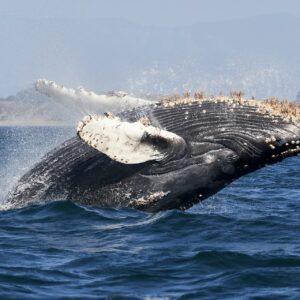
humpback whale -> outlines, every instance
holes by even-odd
[[[196,93],[193,98],[188,94],[182,97],[165,97],[162,101],[128,110],[115,115],[108,113],[101,115],[88,115],[79,123],[76,135],[46,155],[43,159],[21,178],[8,197],[8,202],[17,207],[48,200],[67,199],[82,204],[116,208],[129,207],[151,212],[169,209],[186,209],[212,195],[243,175],[296,154],[300,153],[300,108],[294,103],[272,99],[258,101],[244,99],[239,95],[208,97]]]

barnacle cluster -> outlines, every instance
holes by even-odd
[[[170,193],[170,191],[165,192],[161,191],[160,192],[156,192],[146,196],[140,197],[142,198],[135,199],[130,201],[130,205],[137,206],[144,206],[155,203],[156,202],[164,197]]]
[[[215,103],[224,102],[229,106],[231,111],[235,108],[241,106],[249,106],[256,107],[257,112],[271,116],[277,116],[289,122],[289,121],[296,122],[300,121],[300,106],[295,102],[283,101],[273,97],[262,100],[248,99],[243,98],[243,92],[231,92],[229,96],[205,96],[204,92],[198,91],[197,93],[196,91],[192,97],[190,93],[184,93],[183,95],[177,94],[169,96],[165,96],[161,98],[161,105],[165,107],[174,107],[178,105],[191,105],[197,103],[200,105],[206,102],[211,102]]]
[[[142,125],[146,126],[150,126],[151,124],[151,122],[148,117],[142,117],[138,120]]]

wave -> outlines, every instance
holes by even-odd
[[[29,299],[46,298],[54,294],[58,297],[97,298],[100,294],[107,298],[134,299],[210,299],[216,297],[230,299],[235,297],[243,299],[254,295],[261,298],[290,298],[297,299],[299,292],[299,233],[294,226],[286,227],[285,231],[281,231],[281,224],[271,221],[265,226],[257,227],[254,221],[249,220],[247,237],[244,233],[246,229],[244,221],[233,218],[224,218],[223,215],[197,214],[188,212],[172,211],[150,214],[131,209],[108,209],[79,205],[66,201],[58,201],[41,205],[35,205],[20,209],[1,212],[0,216],[1,232],[0,274],[1,298],[9,298],[13,294],[15,298]],[[263,216],[268,219],[269,211]]]

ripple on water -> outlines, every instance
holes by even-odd
[[[23,299],[98,299],[102,297],[113,299],[216,299],[298,299],[300,294],[300,215],[300,192],[299,188],[300,176],[300,157],[294,157],[274,166],[270,166],[240,179],[216,195],[184,212],[174,210],[152,214],[130,209],[103,209],[90,206],[78,205],[68,201],[59,201],[16,209],[4,210],[0,211],[0,298]],[[0,151],[15,146],[17,137],[24,136],[22,154],[30,158],[28,164],[38,159],[39,155],[33,157],[34,147],[30,148],[30,135],[35,137],[35,129],[30,129],[26,139],[24,132],[6,132],[6,145],[0,144]],[[7,154],[0,163],[2,167],[0,185],[5,190],[7,181],[18,175],[9,163],[12,157]],[[59,134],[51,129],[44,132],[49,140],[59,140]],[[22,151],[15,147],[14,155]],[[13,175],[8,179],[2,174]]]

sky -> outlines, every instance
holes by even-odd
[[[223,20],[229,20],[260,15],[277,14],[291,14],[296,16],[300,16],[300,0],[193,0],[88,0],[4,0],[0,0],[0,16],[22,16],[43,18],[50,17],[63,17],[108,18],[125,19],[131,22],[144,25],[172,27],[188,25],[204,22],[213,22]]]
[[[198,88],[214,93],[222,91],[226,93],[234,89],[242,89],[252,95],[263,97],[274,95],[281,97],[293,98],[300,90],[300,0],[129,0],[0,0],[0,98],[8,97],[33,86],[36,79],[45,78],[72,87],[83,86],[94,91],[123,90],[136,94],[163,94]]]

